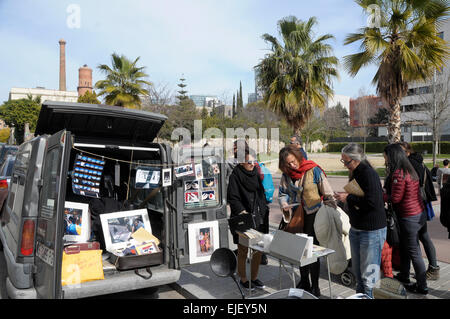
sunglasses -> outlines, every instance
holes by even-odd
[[[340,162],[347,166],[348,165],[354,160],[352,159],[349,161],[345,161],[342,159],[341,158]]]
[[[250,160],[246,162],[246,163],[250,165],[254,165],[258,162],[255,160]]]

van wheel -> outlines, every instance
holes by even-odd
[[[342,284],[347,287],[351,287],[355,285],[356,282],[354,274],[348,270],[346,270],[340,275],[340,279]]]

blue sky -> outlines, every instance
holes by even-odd
[[[111,64],[110,57],[113,52],[126,55],[130,60],[140,56],[140,65],[145,66],[150,81],[156,84],[165,84],[174,91],[183,73],[186,80],[188,94],[211,94],[227,99],[229,103],[242,81],[245,104],[248,94],[254,91],[254,68],[270,47],[260,38],[265,32],[278,37],[277,21],[292,14],[303,21],[314,15],[318,21],[317,34],[332,33],[336,39],[330,42],[333,46],[335,55],[339,58],[357,51],[358,45],[344,46],[343,42],[346,35],[366,25],[367,18],[360,7],[350,0],[270,0],[170,0],[148,1],[100,0],[92,1],[70,0],[0,0],[0,37],[1,41],[0,60],[0,101],[6,101],[11,87],[33,88],[39,86],[51,89],[58,89],[59,63],[59,38],[66,39],[66,81],[68,90],[76,91],[78,80],[78,68],[85,64],[93,68],[93,83],[104,77],[95,68],[100,64]],[[335,93],[355,97],[363,86],[370,94],[376,90],[370,83],[375,73],[375,67],[365,68],[353,79],[340,66],[340,80],[334,83]],[[67,11],[73,3],[80,9],[80,28],[69,28],[73,11]]]

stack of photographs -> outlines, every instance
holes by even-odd
[[[100,185],[101,177],[103,173],[103,169],[105,164],[104,160],[90,156],[83,155],[81,154],[77,154],[75,159],[72,178],[72,189],[74,193],[83,196],[99,198],[100,192]]]

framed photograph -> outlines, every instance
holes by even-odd
[[[172,184],[172,172],[171,168],[166,168],[162,170],[163,179],[162,186],[164,187],[173,185]]]
[[[189,224],[188,227],[189,251],[189,259],[191,264],[196,263],[202,262],[209,261],[211,256],[215,249],[219,248],[219,231],[218,220],[214,221]]]
[[[106,249],[111,252],[125,247],[130,243],[134,244],[134,239],[132,238],[132,234],[142,227],[151,234],[152,232],[149,220],[147,209],[138,209],[140,210],[123,211],[100,215],[103,233],[104,235]]]
[[[66,201],[64,209],[64,241],[69,242],[88,242],[90,235],[90,218],[89,213],[88,204]]]
[[[214,188],[216,185],[215,178],[206,178],[208,179],[203,179],[202,181],[202,185],[203,189],[210,188]]]
[[[143,167],[138,167],[136,171],[135,188],[140,189],[144,189],[157,188],[159,185],[161,171],[158,169]]]
[[[186,204],[191,203],[198,203],[200,201],[199,196],[199,192],[185,192],[185,202]]]

